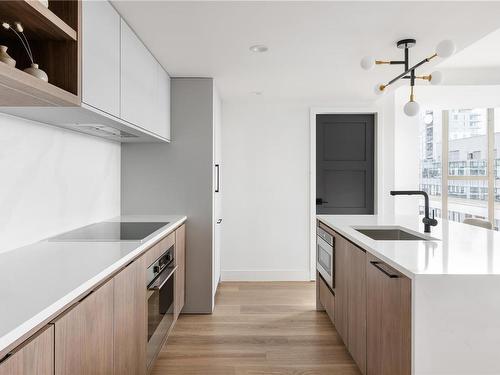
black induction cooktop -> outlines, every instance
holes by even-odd
[[[126,241],[142,241],[161,228],[170,223],[166,222],[100,222],[83,227],[57,236],[50,239],[50,241],[59,242],[90,241],[101,242]]]

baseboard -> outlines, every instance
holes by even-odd
[[[310,275],[308,269],[302,270],[221,270],[221,280],[224,281],[310,281]]]

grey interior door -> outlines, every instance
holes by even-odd
[[[322,114],[316,116],[316,213],[321,214],[374,214],[374,114]]]

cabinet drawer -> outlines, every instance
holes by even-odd
[[[320,276],[319,279],[319,297],[321,305],[322,305],[330,318],[331,321],[334,322],[334,309],[335,297],[324,281]]]
[[[54,371],[54,327],[50,325],[25,343],[22,346],[14,350],[4,361],[0,363],[0,375],[53,375]]]
[[[113,297],[114,285],[112,279],[98,289],[94,291],[54,321],[55,339],[55,375],[105,375],[113,373]]]

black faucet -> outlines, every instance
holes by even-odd
[[[431,233],[431,226],[436,226],[438,222],[434,217],[434,209],[432,213],[432,218],[430,218],[429,213],[429,199],[428,194],[424,191],[411,190],[407,191],[390,191],[391,196],[400,195],[423,195],[425,200],[425,215],[422,221],[424,224],[424,233]]]

